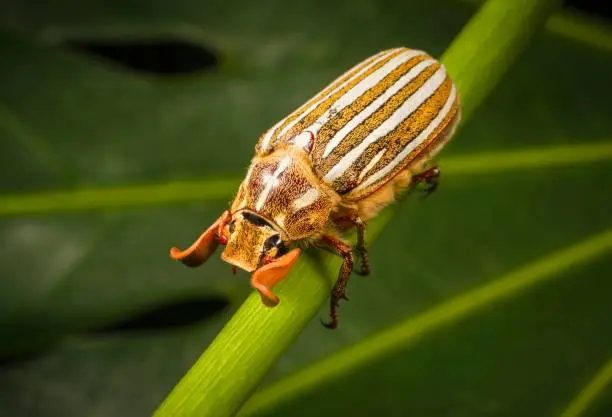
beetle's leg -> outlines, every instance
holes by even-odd
[[[197,267],[206,261],[215,251],[218,246],[220,233],[223,227],[231,218],[230,212],[226,210],[216,221],[216,222],[212,225],[188,248],[182,251],[176,247],[172,247],[170,251],[170,256],[175,260],[180,261],[184,264],[190,267]]]
[[[252,275],[251,284],[255,289],[259,291],[263,303],[270,307],[276,306],[279,302],[278,297],[271,291],[271,287],[282,280],[287,274],[297,260],[300,254],[300,249],[296,248],[270,263],[263,266],[255,271]]]
[[[353,258],[350,246],[341,240],[335,237],[327,235],[323,235],[320,240],[320,241],[343,257],[343,262],[339,272],[338,278],[331,292],[330,305],[330,316],[331,320],[329,323],[321,322],[324,326],[331,329],[336,329],[338,322],[337,309],[339,306],[339,302],[341,299],[348,300],[346,293],[346,289],[350,274],[353,268]]]
[[[440,171],[439,167],[436,165],[432,166],[419,173],[412,176],[413,186],[415,187],[421,184],[424,184],[424,186],[421,190],[423,194],[423,197],[426,197],[432,193],[437,189],[439,183]]]
[[[365,235],[366,225],[363,221],[359,216],[355,216],[354,220],[355,226],[357,230],[357,244],[356,249],[359,254],[360,258],[360,263],[361,267],[359,271],[356,271],[359,275],[366,276],[370,274],[370,269],[369,258],[367,249],[365,245]]]
[[[356,250],[360,258],[360,270],[354,272],[360,275],[365,276],[370,274],[370,269],[368,253],[365,242],[365,237],[366,225],[355,210],[348,215],[333,219],[334,224],[340,228],[340,230],[344,230],[353,227],[357,230],[357,241]]]

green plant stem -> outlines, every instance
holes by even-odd
[[[256,293],[252,293],[208,348],[155,412],[156,417],[178,416],[223,417],[234,415],[249,397],[269,370],[317,313],[328,298],[332,280],[336,275],[340,260],[324,255],[322,263],[305,256],[286,279],[274,289],[281,299],[280,305],[273,309],[264,307]],[[482,6],[444,54],[442,61],[457,84],[463,107],[463,120],[467,119],[495,86],[510,65],[523,49],[529,38],[558,4],[559,0],[489,0]],[[389,221],[391,209],[369,227],[369,242],[373,241],[373,235]],[[323,327],[321,337],[329,336]]]
[[[457,85],[461,99],[464,120],[470,117],[473,112],[496,85],[502,76],[521,52],[535,31],[539,29],[547,18],[561,1],[555,0],[489,0],[478,11],[453,41],[441,59]]]

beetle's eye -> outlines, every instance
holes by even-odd
[[[235,221],[232,221],[229,225],[229,230],[230,234],[234,232],[235,228]]]
[[[270,237],[265,241],[264,245],[264,249],[266,252],[273,248],[278,246],[281,244],[281,240],[280,235],[277,234]]]

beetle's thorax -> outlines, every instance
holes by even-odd
[[[295,241],[312,237],[324,231],[332,211],[342,199],[332,189],[321,181],[313,172],[308,155],[302,149],[287,145],[266,156],[257,156],[253,159],[243,182],[232,205],[231,211],[236,212],[243,209],[251,210],[278,227],[284,241]]]

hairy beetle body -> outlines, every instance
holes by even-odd
[[[369,273],[369,268],[364,240],[365,223],[407,188],[423,182],[433,191],[439,171],[436,167],[426,169],[425,164],[434,157],[452,136],[460,118],[460,106],[456,88],[441,64],[424,52],[406,48],[394,48],[376,54],[347,71],[298,109],[277,123],[260,137],[255,149],[256,153],[230,209],[188,249],[182,252],[173,247],[172,256],[193,267],[204,262],[220,242],[226,246],[221,258],[234,266],[253,273],[251,284],[259,290],[266,305],[276,305],[279,299],[269,289],[287,273],[299,255],[299,248],[290,250],[289,246],[304,243],[330,248],[345,258],[331,298],[331,328],[337,325],[337,306],[340,299],[346,299],[345,289],[353,264],[351,247],[341,239],[340,233],[355,226],[358,232],[357,250],[361,257],[362,273]]]

